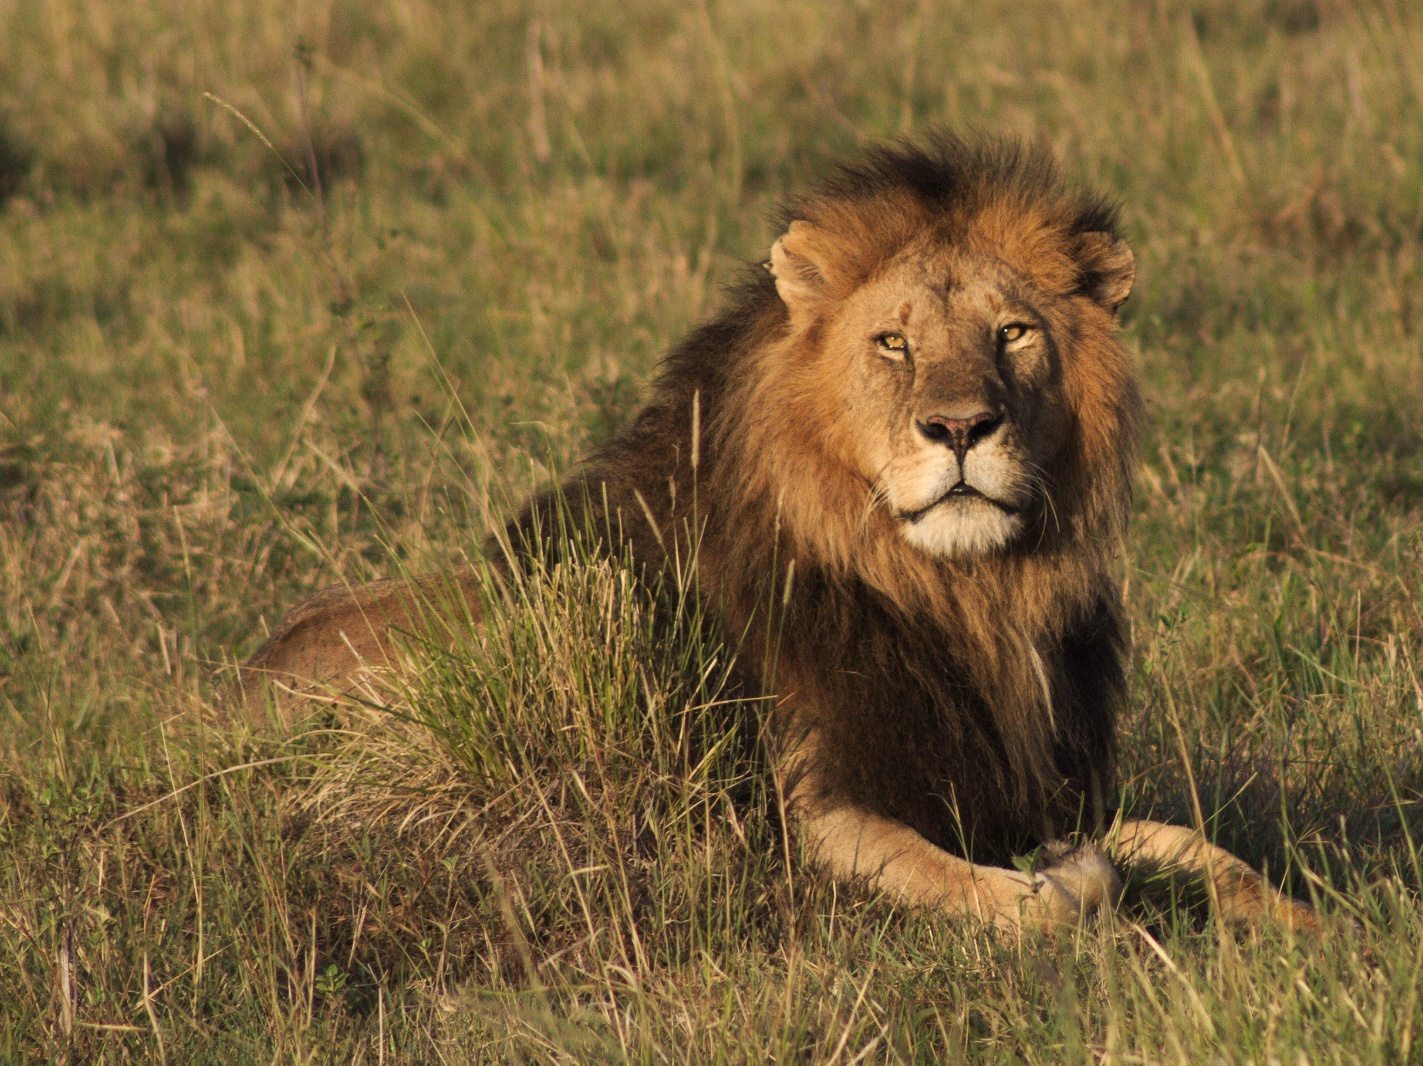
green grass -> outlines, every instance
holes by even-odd
[[[15,1061],[1423,1062],[1423,343],[1423,20],[1402,0],[1017,3],[627,2],[42,4],[0,0],[0,446],[0,1056]],[[216,713],[224,674],[302,593],[325,584],[459,562],[510,506],[631,413],[658,355],[712,307],[738,262],[766,254],[770,205],[858,143],[945,120],[1046,138],[1072,173],[1122,197],[1140,275],[1124,317],[1151,411],[1124,573],[1135,643],[1134,700],[1123,726],[1123,798],[1139,810],[1189,822],[1195,795],[1216,839],[1322,905],[1331,931],[1322,939],[1224,932],[1147,884],[1118,921],[1055,940],[999,936],[819,883],[782,844],[775,793],[736,696],[720,684],[726,658],[671,589],[627,596],[621,572],[597,565],[544,575],[405,692],[404,712],[331,717],[285,739],[242,732]],[[675,640],[653,636],[658,613],[686,622]]]

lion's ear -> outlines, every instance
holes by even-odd
[[[1083,277],[1082,291],[1098,304],[1114,314],[1132,292],[1135,274],[1134,255],[1125,240],[1104,232],[1090,232],[1079,235],[1076,258]]]
[[[834,268],[834,254],[827,233],[808,222],[798,220],[792,222],[785,233],[773,244],[768,268],[774,277],[778,293],[791,312],[793,320],[812,314],[821,304],[840,295],[840,279]]]

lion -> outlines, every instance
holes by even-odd
[[[1120,592],[1112,574],[1129,509],[1141,402],[1116,315],[1132,290],[1136,265],[1111,200],[1067,186],[1048,152],[1007,140],[940,133],[874,148],[783,208],[767,262],[749,266],[721,313],[672,349],[643,410],[557,489],[535,497],[510,524],[502,542],[544,559],[559,553],[566,508],[645,570],[695,556],[698,593],[739,640],[738,662],[768,700],[774,765],[807,857],[833,879],[866,882],[897,900],[1012,928],[1052,928],[1113,907],[1121,891],[1117,861],[1168,867],[1202,879],[1222,915],[1249,922],[1272,914],[1292,926],[1313,925],[1312,909],[1277,892],[1247,865],[1189,829],[1125,817],[1112,809],[1116,715],[1126,699],[1128,646]],[[449,575],[322,591],[293,609],[243,669],[245,685],[273,678],[290,694],[348,691],[373,670],[402,668],[393,635],[418,626],[417,607],[451,584],[475,618],[480,578],[471,568]]]

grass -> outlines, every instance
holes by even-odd
[[[7,1061],[655,1061],[1402,1062],[1423,1060],[1423,856],[1423,170],[1423,20],[1398,0],[930,4],[613,2],[48,4],[1,0],[0,207],[0,994],[0,1057]],[[1069,171],[1122,197],[1140,276],[1124,317],[1151,408],[1137,506],[1122,571],[1135,638],[1134,704],[1123,726],[1123,800],[1189,822],[1195,797],[1215,838],[1324,907],[1325,938],[1223,932],[1146,884],[1121,920],[1056,940],[1006,938],[820,884],[784,850],[774,793],[712,641],[674,588],[630,595],[617,568],[590,566],[538,576],[486,630],[430,665],[396,715],[365,711],[276,739],[222,723],[222,678],[300,594],[330,582],[447,565],[470,554],[494,519],[631,413],[658,355],[712,306],[736,262],[765,254],[769,205],[859,143],[942,121],[1012,130],[1050,140]],[[674,640],[652,636],[658,614],[686,622]]]

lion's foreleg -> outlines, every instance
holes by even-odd
[[[1227,851],[1211,843],[1195,830],[1147,820],[1124,820],[1114,825],[1107,838],[1109,849],[1125,864],[1148,863],[1199,878],[1206,883],[1222,915],[1230,920],[1252,922],[1264,917],[1275,917],[1293,928],[1313,928],[1318,922],[1312,908],[1277,891],[1247,864]]]
[[[974,864],[938,847],[903,823],[850,806],[822,809],[801,807],[796,819],[813,861],[836,879],[865,879],[900,902],[936,907],[956,915],[971,916],[1004,928],[1045,928],[1074,923],[1114,895],[1115,873],[1095,849],[1083,849],[1063,857],[1061,865],[1032,873]]]

